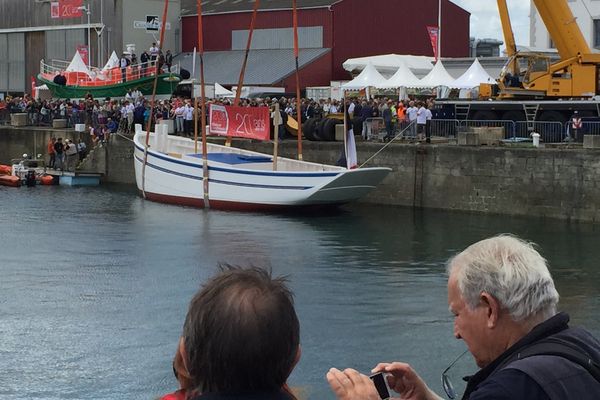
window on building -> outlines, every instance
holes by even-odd
[[[596,48],[600,48],[600,19],[594,19],[593,22],[593,46]]]

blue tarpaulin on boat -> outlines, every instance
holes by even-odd
[[[244,155],[232,153],[208,153],[208,160],[211,161],[228,164],[234,165],[238,164],[253,163],[258,163],[271,162],[273,158],[266,156],[262,156]],[[202,154],[188,154],[189,156],[198,158],[202,158]]]

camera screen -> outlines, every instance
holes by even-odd
[[[376,373],[378,374],[371,375],[370,378],[373,382],[376,388],[381,399],[387,399],[390,397],[383,373]]]

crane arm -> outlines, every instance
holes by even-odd
[[[501,21],[504,39],[506,45],[506,49],[508,57],[513,56],[516,52],[516,45],[514,37],[514,34],[511,23],[507,5],[506,0],[497,0],[499,12],[500,19]]]
[[[590,54],[590,49],[586,41],[566,0],[533,0],[534,3],[557,49],[559,54],[563,60],[575,57],[585,54]]]

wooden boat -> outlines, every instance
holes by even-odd
[[[105,67],[101,69],[97,68],[87,68],[77,51],[71,62],[53,60],[49,65],[41,60],[38,80],[45,84],[52,93],[53,97],[74,99],[83,98],[90,92],[94,98],[117,97],[123,97],[131,90],[137,89],[144,95],[152,94],[154,81],[155,68],[146,63],[127,66],[124,74],[118,64],[118,59],[114,53]],[[180,80],[178,65],[174,65],[171,73],[160,73],[157,82],[157,95],[169,95],[174,92]]]
[[[208,165],[208,203],[210,208],[230,210],[265,210],[343,204],[359,199],[376,187],[391,172],[390,168],[368,168],[352,169],[278,157],[277,170],[273,171],[273,157],[269,155],[211,143],[207,143]],[[194,141],[188,138],[170,135],[165,132],[150,133],[145,175],[143,169],[146,132],[137,124],[134,139],[134,159],[137,187],[147,199],[167,203],[200,207],[204,207],[203,168],[203,156],[194,151]]]
[[[20,187],[21,185],[21,180],[19,177],[11,175],[0,175],[0,185],[14,187]]]

